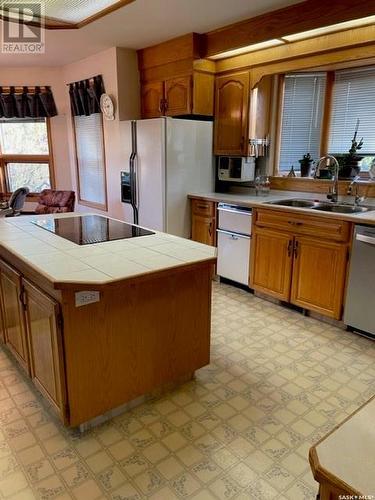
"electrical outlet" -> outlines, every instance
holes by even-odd
[[[92,303],[99,302],[100,300],[100,292],[98,291],[81,291],[75,293],[75,306],[78,307],[84,306]]]

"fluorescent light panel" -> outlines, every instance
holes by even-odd
[[[256,51],[281,45],[288,43],[302,40],[327,34],[363,26],[370,25],[375,23],[375,15],[340,23],[295,34],[283,36],[278,39],[273,39],[225,52],[211,56],[210,59],[217,60],[235,56]]]
[[[375,15],[353,20],[332,25],[303,32],[285,36],[281,37],[288,42],[293,42],[297,41],[340,31],[363,26],[373,24],[375,23]]]
[[[254,44],[237,49],[236,49],[211,56],[210,59],[221,59],[235,56],[246,53],[264,49],[272,47],[279,45],[283,45],[285,42],[279,39],[272,39],[266,41]]]

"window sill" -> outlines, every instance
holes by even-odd
[[[317,193],[327,193],[330,185],[332,184],[332,180],[328,179],[319,179],[303,177],[288,177],[274,176],[270,178],[271,182],[271,189],[282,190],[295,191]],[[375,197],[375,182],[370,180],[360,187],[364,190],[367,191],[366,196]],[[342,195],[346,194],[347,188],[351,181],[347,180],[339,180],[339,191]]]

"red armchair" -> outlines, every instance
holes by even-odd
[[[40,214],[73,212],[75,203],[75,195],[74,191],[66,191],[46,189],[41,191],[39,199],[38,204],[35,209],[35,213]]]

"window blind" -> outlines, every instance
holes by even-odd
[[[85,202],[104,206],[106,202],[105,161],[104,152],[102,114],[96,113],[89,116],[74,116],[78,172],[79,189],[80,199]]]
[[[280,158],[279,171],[289,171],[292,165],[299,171],[300,166],[298,160],[302,158],[304,154],[309,153],[315,159],[319,158],[320,148],[321,128],[324,103],[326,77],[325,73],[311,73],[307,74],[291,74],[285,76],[285,83],[282,122],[280,150]]]
[[[364,68],[338,71],[335,74],[335,81],[333,91],[332,116],[330,131],[329,151],[333,154],[342,153],[347,153],[351,145],[351,140],[353,136],[356,124],[358,118],[360,121],[357,138],[358,142],[363,136],[363,146],[358,154],[375,154],[375,67]]]

